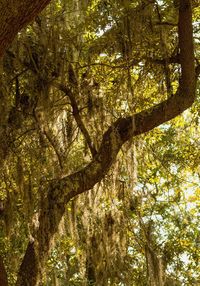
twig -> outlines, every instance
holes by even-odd
[[[87,129],[86,128],[81,118],[80,113],[77,102],[71,90],[66,86],[62,84],[56,83],[52,84],[57,88],[62,91],[69,97],[71,104],[73,112],[73,115],[75,119],[77,124],[85,138],[92,155],[94,157],[97,153],[96,149],[93,142],[92,141]]]

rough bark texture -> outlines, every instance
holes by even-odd
[[[38,15],[38,13],[42,11],[50,1],[51,0],[15,0],[11,1],[5,0],[1,0],[0,3],[0,56],[1,58],[6,49],[10,44],[13,40],[18,32],[30,22],[34,19],[34,17]]]
[[[92,160],[90,164],[80,171],[73,174],[54,181],[49,185],[46,191],[46,195],[43,200],[39,220],[39,227],[34,235],[35,241],[29,243],[23,262],[20,268],[17,285],[26,286],[40,285],[39,278],[40,270],[44,268],[44,264],[51,246],[51,241],[58,228],[59,223],[65,211],[65,204],[72,198],[77,195],[90,189],[105,176],[115,159],[120,149],[125,142],[135,136],[144,133],[165,122],[175,117],[191,106],[195,98],[195,74],[192,29],[192,16],[190,0],[180,0],[179,17],[179,29],[180,61],[182,74],[179,88],[175,95],[155,106],[132,116],[118,119],[104,134],[101,145],[97,153]]]
[[[33,243],[30,242],[28,246],[24,257],[22,262],[18,277],[19,277],[18,282],[19,285],[36,285],[37,281],[39,278],[39,273],[37,257],[35,251]],[[27,274],[28,272],[28,276]]]

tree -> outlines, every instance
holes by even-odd
[[[49,140],[56,154],[62,171],[57,179],[41,183],[39,192],[40,196],[39,215],[35,230],[32,230],[31,237],[19,271],[17,285],[36,285],[40,283],[42,270],[46,262],[53,238],[58,230],[59,224],[65,212],[65,205],[76,196],[93,188],[95,184],[101,181],[109,171],[123,145],[133,137],[144,133],[175,117],[191,106],[195,99],[196,82],[199,71],[199,65],[195,71],[192,30],[192,13],[190,1],[186,0],[180,2],[178,22],[179,53],[166,59],[162,57],[156,60],[165,67],[164,74],[167,83],[169,79],[167,73],[168,63],[174,63],[181,66],[180,81],[175,83],[179,85],[172,94],[171,88],[166,84],[168,90],[167,99],[155,105],[131,115],[120,117],[110,125],[104,133],[100,145],[92,139],[81,117],[79,105],[81,100],[77,97],[79,85],[78,80],[80,76],[74,66],[74,61],[79,57],[74,46],[71,52],[70,64],[64,70],[67,75],[67,84],[60,81],[59,71],[62,67],[53,65],[53,60],[65,55],[65,50],[56,50],[52,41],[48,60],[45,56],[45,43],[39,47],[34,42],[26,46],[29,56],[29,62],[22,56],[20,57],[25,67],[25,71],[31,71],[35,80],[34,84],[41,96],[35,100],[22,93],[22,89],[27,86],[27,78],[23,78],[22,87],[20,88],[20,75],[16,73],[14,78],[15,98],[15,104],[6,115],[4,119],[15,132],[21,127],[23,121],[31,113],[35,120],[35,124],[40,136],[40,142],[44,144],[45,138]],[[72,113],[77,125],[82,133],[86,144],[92,155],[90,162],[79,170],[67,176],[64,166],[62,152],[57,147],[57,137],[50,133],[46,122],[44,109],[50,113],[50,100],[48,106],[44,105],[47,100],[46,93],[51,94],[51,88],[61,91],[68,98]],[[83,83],[87,84],[88,94],[87,102],[88,114],[94,104],[94,96],[91,100],[90,93],[91,85],[94,93],[99,84],[91,81],[93,76],[87,76],[87,69],[86,74],[82,73],[82,89],[84,89]],[[18,182],[19,188],[23,189],[23,168],[19,157],[17,161],[18,171]],[[125,36],[121,53],[130,65],[128,44]],[[38,18],[37,27],[40,40],[45,35],[41,33],[43,23]],[[18,60],[15,55],[9,56],[5,57],[5,67],[9,69],[8,59]],[[73,139],[72,133],[73,123],[67,129],[69,141]],[[115,32],[111,29],[101,37],[99,41]],[[75,43],[81,47],[83,39],[77,37]],[[136,3],[136,9],[146,4],[142,1]],[[77,15],[78,21],[82,24],[81,15]],[[124,18],[117,14],[116,18],[122,19],[124,24]],[[24,117],[14,116],[20,112]],[[3,149],[9,150],[12,144]],[[91,48],[98,44],[98,39]],[[17,140],[15,133],[12,139]],[[71,39],[75,38],[72,31]],[[98,105],[102,104],[98,98]],[[7,132],[2,133],[8,137]],[[136,64],[140,64],[141,58]],[[8,153],[4,153],[4,159]],[[101,9],[106,11],[105,6]],[[129,74],[130,78],[130,69],[128,69]]]
[[[0,22],[2,29],[1,27],[0,40],[0,56],[1,58],[6,49],[11,43],[14,39],[19,31],[29,23],[36,17],[39,12],[41,12],[50,1],[51,0],[35,1],[31,1],[33,0],[29,1],[12,1],[12,3],[8,3],[7,1],[1,1],[1,22]]]

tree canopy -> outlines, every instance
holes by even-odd
[[[198,285],[199,281],[199,232],[198,219],[200,171],[199,166],[199,122],[200,24],[200,8],[198,2],[189,0],[173,1],[122,0],[118,1],[88,0],[54,0],[39,14],[50,1],[12,1],[9,6],[2,0],[1,7],[0,57],[1,55],[0,158],[1,169],[0,192],[0,279],[2,285],[112,285],[148,286],[187,285]]]

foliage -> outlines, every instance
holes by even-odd
[[[178,90],[180,66],[178,62],[173,62],[178,53],[177,24],[177,10],[173,1],[104,1],[100,0],[82,1],[75,0],[65,1],[56,0],[52,2],[41,15],[37,16],[34,22],[20,33],[3,58],[3,72],[1,78],[0,136],[5,139],[0,142],[1,173],[0,188],[0,253],[5,259],[10,285],[14,285],[17,277],[17,272],[28,242],[32,237],[37,220],[37,215],[47,182],[79,170],[86,165],[99,147],[102,137],[108,126],[118,118],[141,111],[169,97]],[[138,137],[123,146],[114,165],[104,179],[88,192],[80,195],[66,205],[66,213],[60,225],[59,232],[54,239],[54,245],[45,270],[43,285],[127,285],[134,286],[155,285],[152,281],[162,274],[166,285],[197,285],[199,281],[199,187],[200,174],[199,159],[200,126],[199,121],[199,81],[197,87],[197,99],[192,108],[176,118],[146,134]],[[197,2],[193,1],[195,55],[197,63],[200,59],[199,48],[199,30],[200,10]],[[67,86],[68,93],[59,85]]]

